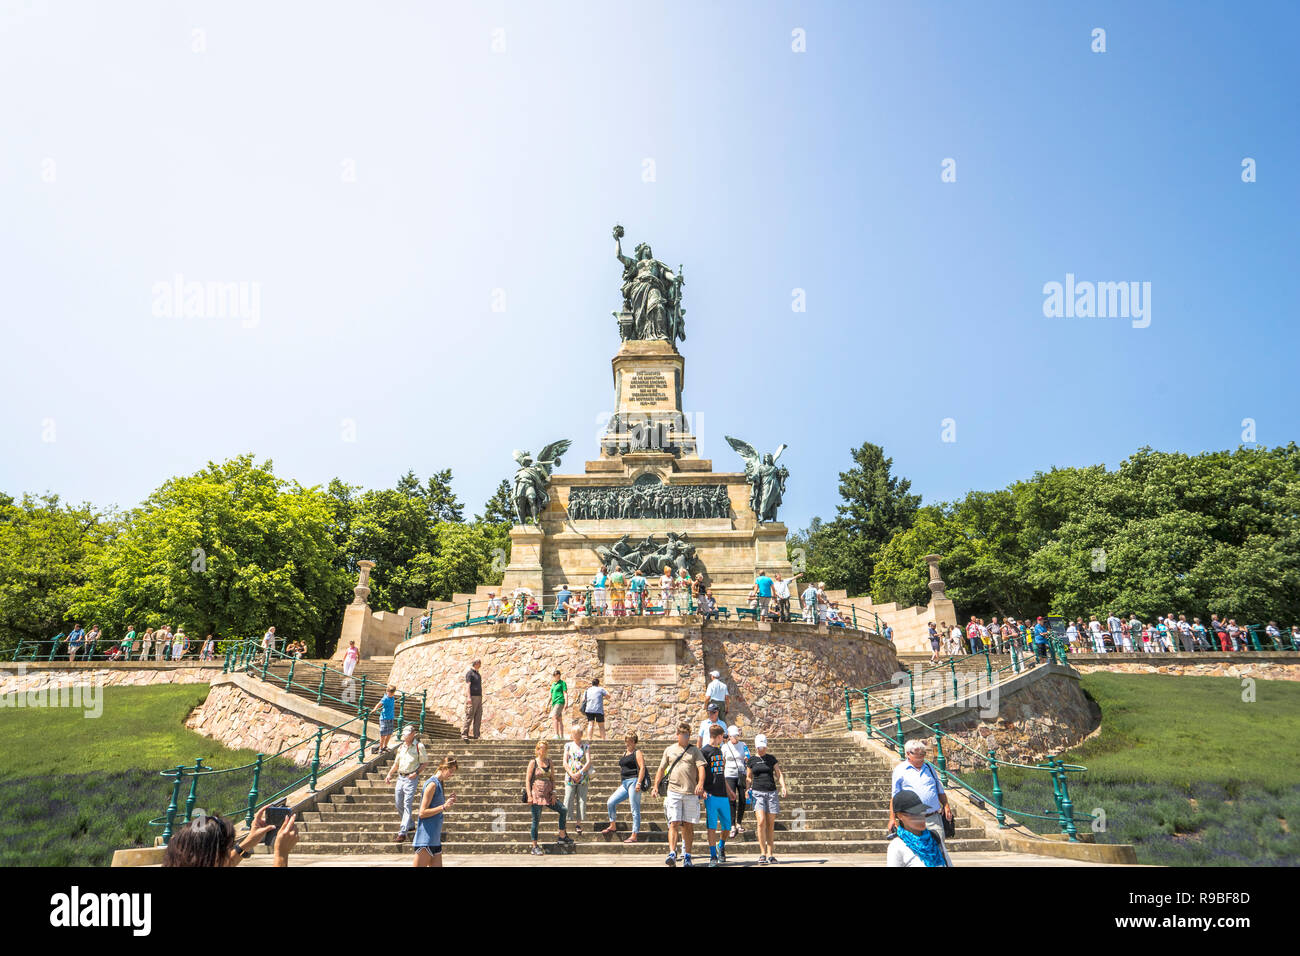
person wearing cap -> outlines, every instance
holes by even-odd
[[[755,751],[747,761],[747,789],[753,794],[755,815],[757,820],[756,831],[760,849],[759,864],[778,863],[774,853],[774,837],[776,817],[779,812],[779,799],[788,796],[784,779],[775,756],[767,753],[767,738],[763,733],[755,736]]]
[[[398,843],[403,842],[414,823],[412,809],[418,788],[419,771],[427,760],[427,753],[422,743],[418,741],[416,724],[406,724],[401,740],[395,750],[394,759],[385,777],[385,783],[391,783],[396,772],[395,801],[400,817],[399,830],[393,842]]]
[[[896,819],[899,825],[889,843],[887,851],[887,866],[892,867],[942,866],[949,867],[953,865],[941,835],[937,835],[926,823],[926,805],[919,795],[907,789],[896,792],[891,800],[891,819]]]
[[[481,659],[475,657],[465,675],[466,699],[465,715],[462,730],[462,741],[468,742],[471,738],[471,729],[473,739],[480,738],[483,696],[482,692]]]
[[[724,773],[734,792],[732,822],[729,835],[732,840],[745,831],[740,822],[747,804],[746,793],[746,763],[750,755],[749,747],[742,741],[739,728],[734,724],[727,728],[727,741],[722,748],[727,761]]]
[[[727,686],[720,678],[720,673],[717,669],[710,671],[711,680],[706,689],[707,704],[717,704],[719,719],[725,719],[727,712],[726,700],[728,696]]]
[[[714,702],[710,701],[707,707],[707,719],[702,722],[698,735],[698,746],[702,747],[708,744],[712,727],[721,727],[725,734],[726,728],[725,723],[719,719],[720,707]]]
[[[905,789],[921,797],[926,807],[924,815],[925,823],[942,839],[943,833],[943,818],[952,821],[952,811],[944,788],[934,767],[926,761],[926,746],[920,739],[911,739],[904,744],[905,759],[893,769],[891,795],[895,795]],[[892,830],[898,822],[891,811],[888,827]]]
[[[1048,629],[1042,616],[1038,616],[1036,623],[1032,629],[1034,650],[1036,660],[1048,660]]]
[[[700,800],[703,794],[705,757],[690,739],[690,729],[688,723],[682,722],[677,725],[677,741],[665,749],[652,784],[651,793],[658,794],[660,782],[667,778],[667,791],[664,797],[664,808],[669,827],[668,839],[670,850],[665,862],[670,867],[675,866],[678,860],[677,852],[678,838],[680,833],[684,849],[682,860],[685,867],[693,867],[691,852],[693,848],[694,828],[700,817]]]
[[[493,591],[488,591],[488,602],[486,616],[494,620],[498,620],[502,615],[503,611],[501,598]]]

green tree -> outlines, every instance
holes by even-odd
[[[24,495],[20,502],[0,493],[0,651],[11,652],[19,641],[44,641],[71,629],[71,606],[98,555],[119,530],[116,516],[97,511],[88,504],[76,506],[61,503],[57,495]]]
[[[323,645],[335,637],[324,632],[326,616],[350,582],[339,569],[336,546],[331,534],[334,513],[328,493],[275,477],[270,461],[258,465],[249,454],[207,467],[194,475],[168,480],[128,515],[122,532],[98,554],[71,607],[74,614],[106,624],[110,635],[120,634],[128,626],[177,625],[199,639],[209,632],[224,638],[257,636],[272,623],[283,638],[304,638],[312,648]]]
[[[482,517],[476,517],[476,521],[498,524],[512,524],[515,517],[510,481],[503,479],[498,485],[492,497],[485,503]]]
[[[868,594],[878,554],[894,535],[910,527],[920,503],[920,496],[909,494],[910,481],[892,475],[892,459],[886,458],[881,446],[865,443],[851,452],[854,467],[839,474],[839,492],[841,499],[835,520],[820,525],[807,536],[809,575],[825,580],[830,588],[845,588],[850,595]]]

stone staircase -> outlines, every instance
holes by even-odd
[[[320,705],[339,711],[341,721],[356,715],[356,704],[348,705],[341,702],[350,698],[355,701],[362,698],[362,677],[365,677],[363,706],[368,710],[372,709],[384,694],[392,664],[391,658],[358,661],[352,678],[353,684],[349,695],[345,677],[338,670],[335,662],[300,660],[294,663],[293,683],[288,692],[316,704],[321,685],[320,663],[327,665]],[[427,709],[424,721],[424,736],[442,740],[459,737],[460,729]],[[422,701],[419,695],[408,695],[403,704],[399,687],[396,709],[403,717],[405,722],[419,722]],[[267,682],[283,690],[289,674],[289,660],[276,660],[267,669]],[[248,675],[262,680],[263,671],[259,665],[250,669]],[[377,718],[369,724],[369,737],[376,738],[378,729]]]
[[[779,758],[790,794],[782,802],[776,830],[777,856],[796,858],[833,853],[885,853],[890,770],[879,758],[843,739],[773,739],[769,750]],[[421,780],[421,788],[447,751],[456,754],[460,769],[444,789],[458,798],[444,823],[444,838],[449,854],[528,852],[531,809],[518,798],[535,742],[486,740],[454,743],[425,736],[431,762]],[[392,843],[398,824],[392,785],[382,781],[390,760],[319,803],[317,810],[304,813],[298,827],[302,835],[297,854],[411,854],[410,836],[405,844]],[[581,836],[573,819],[567,826],[574,845],[556,844],[557,814],[544,809],[538,841],[547,853],[614,854],[667,854],[667,828],[661,801],[643,794],[641,842],[628,846],[621,842],[631,831],[631,810],[626,800],[617,810],[617,835],[598,835],[607,823],[605,801],[618,785],[617,760],[625,750],[621,740],[592,742],[594,774]],[[953,852],[996,850],[998,845],[959,814],[956,835],[948,844]],[[729,857],[744,859],[758,855],[752,812],[741,822],[747,832],[737,841],[728,841]],[[649,766],[655,768],[667,741],[647,741],[641,745]],[[702,825],[696,828],[695,859],[708,860],[707,837]],[[562,743],[553,741],[552,757],[558,767]]]

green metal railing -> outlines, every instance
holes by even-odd
[[[234,817],[242,813],[246,827],[251,825],[258,809],[272,804],[304,786],[314,793],[322,777],[354,758],[358,764],[364,764],[366,758],[368,713],[364,713],[331,727],[317,729],[315,733],[286,745],[274,754],[258,753],[252,763],[221,770],[204,766],[202,758],[197,759],[193,766],[180,765],[160,772],[160,776],[170,779],[170,797],[162,816],[149,821],[150,826],[162,827],[161,842],[166,845],[177,828],[190,822],[200,796],[200,781],[223,775],[247,774],[250,784],[246,801],[238,808],[230,808],[223,816]],[[301,748],[307,748],[311,756],[304,774],[270,794],[262,793],[261,784],[266,762],[286,755]],[[321,751],[326,736],[340,733],[359,734],[358,743],[329,764],[321,765]]]
[[[243,641],[226,656],[223,665],[223,673],[246,673],[270,683],[278,684],[291,693],[301,691],[300,695],[325,706],[337,705],[347,709],[356,708],[358,713],[372,711],[385,694],[387,684],[368,682],[367,676],[353,677],[323,663],[293,657],[277,650],[269,656],[256,640]],[[420,732],[424,732],[428,711],[427,689],[417,694],[399,690],[395,695],[394,713],[397,722],[396,733],[400,735],[405,723],[416,723]],[[327,692],[326,685],[339,688],[340,696]],[[273,668],[272,662],[288,665],[284,672]]]
[[[1054,757],[1033,765],[998,759],[994,745],[985,753],[975,750],[959,738],[945,732],[938,722],[928,725],[916,716],[916,685],[918,677],[924,684],[926,667],[908,671],[908,713],[904,714],[904,705],[871,693],[884,687],[901,691],[902,683],[895,678],[862,688],[844,690],[846,725],[851,732],[857,724],[870,738],[883,740],[903,758],[905,751],[905,726],[911,725],[935,737],[936,766],[945,787],[954,786],[992,808],[1000,828],[1005,828],[1008,813],[1018,819],[1033,819],[1056,822],[1070,841],[1077,841],[1078,824],[1085,822],[1091,827],[1092,817],[1075,815],[1069,792],[1068,774],[1086,772],[1086,767],[1066,763]],[[979,673],[981,656],[986,686],[992,686],[1039,663],[1035,654],[1031,664],[1023,659],[1017,641],[1009,643],[1012,661],[994,668],[989,650],[960,658],[951,657],[929,665],[929,673],[939,675],[935,686],[945,686],[951,678],[954,702],[963,698],[957,675],[958,663],[968,672],[973,667]],[[1044,814],[1007,807],[998,771],[1007,767],[1051,774],[1056,808],[1053,814]],[[992,779],[991,792],[986,795],[947,767],[948,759],[943,750],[946,740],[950,749],[962,748],[987,767]],[[1065,647],[1054,638],[1049,640],[1050,660],[1066,664]],[[853,702],[860,696],[862,703],[862,716],[853,715]]]

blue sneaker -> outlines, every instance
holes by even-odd
[[[694,865],[690,854],[685,854],[683,860],[683,867],[693,867]]]
[[[669,853],[665,860],[666,865],[670,867],[675,867],[677,860],[677,856],[675,851]]]

